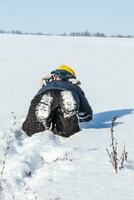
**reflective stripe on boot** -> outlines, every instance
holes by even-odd
[[[35,112],[36,117],[38,121],[43,123],[43,124],[47,129],[47,119],[49,116],[51,112],[51,106],[53,99],[50,93],[46,93],[48,94],[43,95],[39,103],[36,107]]]
[[[76,111],[77,105],[76,101],[73,96],[71,91],[62,91],[61,94],[61,110],[63,114],[64,117],[67,118],[68,118],[74,115],[75,113],[76,115]]]

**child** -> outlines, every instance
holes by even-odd
[[[60,65],[56,70],[52,71],[50,75],[42,79],[43,81],[43,86],[36,95],[31,102],[31,103],[27,117],[22,127],[23,131],[28,135],[31,136],[36,133],[47,130],[51,130],[55,134],[65,137],[68,137],[74,134],[80,130],[79,126],[79,122],[90,121],[92,118],[92,110],[81,88],[79,87],[80,83],[76,78],[75,72],[69,67],[65,65]]]

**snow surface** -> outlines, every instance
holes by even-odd
[[[41,200],[103,200],[134,200],[134,146],[134,93],[133,89],[134,81],[134,39],[99,38],[65,37],[61,37],[2,35],[1,33],[0,38],[0,103],[1,107],[0,118],[0,200],[7,200],[11,199],[20,200],[32,200],[36,199]],[[64,138],[54,135],[48,131],[36,134],[31,137],[26,136],[21,130],[21,126],[26,116],[31,100],[40,87],[40,79],[60,64],[66,64],[73,68],[82,83],[82,87],[94,111],[94,119],[89,123],[85,123],[81,124],[82,131],[68,138]],[[107,147],[110,151],[110,136],[111,118],[117,115],[118,116],[115,128],[115,132],[118,143],[118,150],[120,155],[125,141],[128,154],[128,160],[123,169],[116,174],[109,160],[106,150]]]

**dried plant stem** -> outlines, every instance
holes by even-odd
[[[128,157],[128,152],[126,152],[126,147],[124,142],[124,148],[123,152],[121,156],[120,166],[119,169],[122,169],[124,166],[124,161],[127,161]]]
[[[127,161],[128,153],[126,151],[125,143],[124,146],[123,152],[119,160],[118,156],[117,141],[117,140],[114,135],[114,132],[115,122],[117,118],[117,116],[116,116],[112,119],[111,128],[111,143],[110,145],[111,149],[111,153],[107,148],[106,150],[108,154],[110,161],[111,162],[113,167],[114,167],[116,173],[118,173],[118,169],[122,169],[124,166],[124,161]],[[120,163],[120,168],[119,166]]]
[[[7,143],[7,146],[4,154],[4,158],[2,162],[2,168],[0,174],[0,191],[4,190],[3,189],[2,183],[3,175],[5,170],[6,164],[6,160],[8,152],[10,148],[11,141],[10,139]]]
[[[28,193],[31,192],[34,196],[34,200],[38,200],[36,193],[33,191],[31,189],[28,185],[25,189],[25,196],[26,200],[28,200]]]

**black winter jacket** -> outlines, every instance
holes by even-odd
[[[43,86],[39,91],[35,97],[37,97],[42,94],[43,94],[48,91],[54,90],[58,90],[65,91],[63,90],[71,91],[73,95],[76,100],[77,104],[77,109],[80,122],[81,121],[88,121],[92,119],[92,109],[88,102],[86,97],[85,96],[84,92],[82,90],[77,84],[73,84],[70,82],[62,80],[54,80],[52,81],[47,83],[47,85]]]

